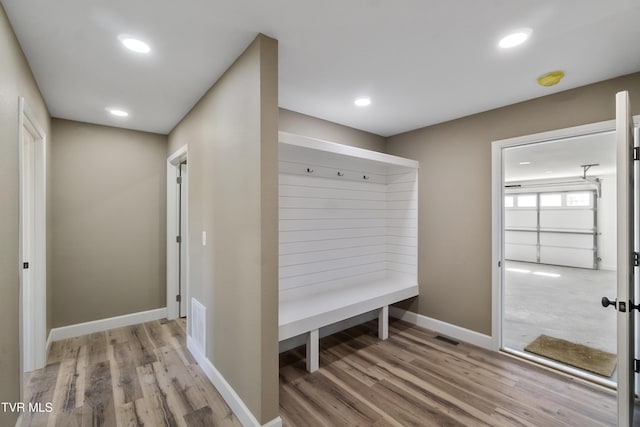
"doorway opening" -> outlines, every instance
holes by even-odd
[[[189,206],[188,199],[188,147],[184,146],[171,155],[167,161],[167,315],[168,319],[174,319],[178,317],[187,318],[187,334],[190,335],[189,306],[189,273],[188,262],[189,256],[188,233],[188,210]]]
[[[46,356],[46,135],[23,98],[19,97],[19,145],[20,197],[19,251],[20,255],[20,324],[22,372],[29,372],[44,367]]]
[[[616,270],[616,152],[615,123],[611,121],[553,132],[494,142],[494,249],[499,265],[494,266],[494,303],[494,325],[501,350],[610,387],[615,387],[617,378],[616,350],[616,311],[602,308],[600,302],[603,295],[615,295],[617,283]],[[584,362],[594,358],[602,361],[592,365]]]

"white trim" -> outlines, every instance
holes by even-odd
[[[615,130],[615,119],[599,122],[543,132],[527,135],[499,140],[493,141],[492,146],[498,145],[502,147],[509,147],[534,143],[545,142],[588,135],[603,132],[611,131]]]
[[[187,347],[206,375],[221,395],[227,404],[243,426],[248,427],[259,427],[261,425],[237,393],[199,348],[191,336],[187,336]],[[279,416],[263,425],[270,427],[282,427],[282,421]]]
[[[46,205],[46,151],[47,141],[45,133],[23,97],[19,97],[18,133],[19,169],[19,205],[20,209],[19,224],[19,239],[20,297],[21,321],[20,332],[22,372],[27,372],[44,367],[46,359]],[[33,181],[33,201],[33,207],[25,198],[25,178],[24,163],[25,159],[24,144],[24,128],[32,135],[34,140],[33,153],[34,169],[28,178]],[[29,262],[29,274],[25,274],[25,269],[21,268],[23,262]],[[33,222],[33,236],[30,235],[26,224]]]
[[[396,307],[391,306],[389,310],[389,315],[420,327],[431,330],[435,332],[440,333],[452,338],[490,350],[494,350],[494,342],[493,337],[454,325],[435,319]]]
[[[177,208],[178,200],[176,183],[176,179],[179,175],[179,167],[180,163],[186,160],[188,165],[188,145],[184,145],[168,157],[167,162],[167,231],[166,235],[167,239],[167,261],[166,265],[167,271],[166,285],[167,289],[167,317],[169,320],[177,318],[178,314],[178,302],[176,302],[175,297],[178,293],[178,252],[175,237],[178,233],[178,212]],[[188,261],[189,243],[189,229],[188,212],[184,212],[187,216],[186,226],[187,230],[183,234],[182,246],[184,250],[184,255]],[[181,297],[190,302],[189,293],[189,263],[187,260],[186,282],[186,293]],[[190,335],[190,304],[187,304],[187,334]],[[185,194],[187,197],[186,205],[188,210],[189,203],[188,196],[188,184],[187,182]]]
[[[279,416],[262,425],[262,427],[282,427],[282,420]]]
[[[279,142],[285,144],[327,152],[336,154],[379,162],[387,164],[415,169],[419,169],[419,162],[414,160],[404,158],[374,151],[355,147],[323,140],[281,131],[279,131]]]
[[[55,328],[50,331],[49,338],[51,342],[80,336],[84,335],[137,324],[166,318],[167,308],[157,309],[134,313],[103,319]]]
[[[492,265],[492,334],[494,342],[494,351],[502,348],[502,319],[503,269],[497,265],[503,262],[503,250],[504,234],[502,220],[502,201],[504,196],[503,177],[502,153],[505,148],[528,144],[544,142],[566,138],[583,136],[602,132],[615,131],[615,120],[609,120],[600,122],[561,129],[500,140],[492,141],[492,148]],[[633,116],[634,126],[640,126],[640,116]]]

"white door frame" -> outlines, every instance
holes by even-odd
[[[178,287],[179,279],[179,262],[178,245],[175,239],[179,232],[179,197],[177,183],[177,178],[180,174],[180,163],[187,161],[188,155],[188,145],[185,145],[169,156],[167,160],[167,319],[176,319],[179,312],[179,303],[175,299],[179,291]],[[189,228],[188,213],[189,201],[188,180],[186,180],[183,190],[183,197],[186,197],[186,212],[181,213],[186,216],[186,229],[182,234],[182,255],[187,261],[185,291],[182,296],[187,299],[187,332],[189,333],[190,316],[189,291],[189,264],[188,260],[189,246]]]
[[[615,120],[601,122],[511,138],[492,142],[492,340],[494,349],[499,351],[502,347],[502,308],[504,271],[503,267],[504,241],[502,203],[504,196],[503,180],[504,176],[502,152],[506,148],[529,144],[553,141],[570,137],[574,137],[609,131],[615,131]],[[640,124],[640,116],[634,116],[634,123],[636,127]],[[599,303],[595,299],[594,304]]]
[[[23,98],[20,96],[18,127],[20,192],[19,247],[20,289],[20,332],[22,372],[27,372],[44,367],[46,358],[46,135]],[[31,134],[34,142],[31,149],[25,150],[24,130]],[[33,162],[30,168],[25,167],[25,161]],[[29,264],[27,269],[24,263]]]
[[[633,149],[636,145],[634,139],[636,131],[630,115],[630,106],[629,95],[627,91],[623,91],[616,94],[616,135],[617,193],[617,290],[614,307],[617,319],[617,355],[618,361],[617,414],[618,426],[631,426],[633,421],[635,394],[635,379],[634,364],[635,352],[634,311],[630,306],[635,303],[635,286],[636,277],[634,263],[635,241],[635,200],[637,195],[635,185],[635,165]]]

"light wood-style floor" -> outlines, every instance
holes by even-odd
[[[43,408],[48,401],[54,405],[51,413],[24,413],[23,426],[106,426],[170,426],[205,427],[222,425],[241,426],[237,420],[186,348],[184,320],[174,321],[156,321],[60,341],[52,344],[46,367],[29,374],[26,381],[25,394],[27,401],[41,403]]]
[[[280,355],[280,414],[285,426],[588,426],[615,425],[615,397],[611,391],[588,385],[498,353],[491,352],[463,343],[456,345],[437,339],[435,333],[392,319],[388,341],[378,341],[375,320],[321,340],[320,369],[311,375],[305,371],[304,347],[288,351]],[[184,321],[157,321],[56,342],[52,346],[46,367],[29,375],[25,389],[28,402],[53,402],[52,413],[25,414],[23,426],[240,426],[238,421],[186,349]],[[640,416],[636,409],[636,421]]]
[[[389,340],[378,341],[376,321],[321,339],[320,370],[310,375],[304,369],[304,348],[294,349],[280,356],[280,414],[286,426],[544,426],[615,426],[616,401],[613,392],[579,382],[499,353],[491,352],[466,344],[453,345],[435,338],[435,333],[395,320],[390,320]]]

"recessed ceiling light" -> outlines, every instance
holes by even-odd
[[[504,37],[499,41],[498,45],[502,48],[511,48],[519,45],[525,42],[532,33],[532,29],[524,28],[526,29],[521,29],[510,34]]]
[[[355,105],[360,107],[367,106],[371,104],[371,99],[366,97],[360,97],[362,98],[357,98],[354,102]]]
[[[150,46],[146,43],[140,40],[131,37],[125,36],[120,36],[119,38],[123,45],[128,48],[128,49],[138,53],[150,53]]]
[[[518,164],[523,165],[528,165],[532,163],[528,161],[523,161],[525,162],[521,162]]]
[[[127,111],[111,108],[107,108],[107,111],[111,114],[118,117],[126,117],[129,115]]]

